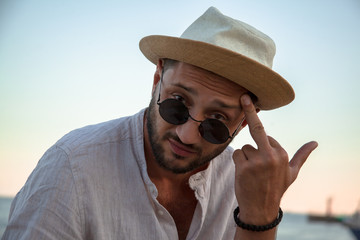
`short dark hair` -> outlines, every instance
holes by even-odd
[[[252,92],[248,91],[247,93],[250,97],[255,106],[256,106],[257,100],[258,102],[258,97],[254,94]]]
[[[179,63],[179,61],[171,59],[165,58],[167,59],[163,59],[164,63],[163,65],[164,71],[164,72],[169,69],[175,66]]]

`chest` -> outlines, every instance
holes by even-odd
[[[197,203],[195,196],[193,191],[186,193],[179,193],[171,192],[173,193],[159,191],[159,195],[157,199],[167,210],[170,214],[174,220],[178,231],[179,239],[186,239],[186,237],[190,227],[195,210]]]

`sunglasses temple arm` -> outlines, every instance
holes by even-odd
[[[245,116],[241,121],[240,123],[234,132],[231,137],[231,139],[235,137],[235,136],[241,128],[242,125],[245,120]]]
[[[160,97],[161,89],[162,81],[164,73],[164,69],[163,67],[162,71],[159,84],[160,84],[159,89],[159,94],[157,102],[158,105],[160,102]]]

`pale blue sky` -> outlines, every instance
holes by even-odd
[[[332,196],[334,211],[350,213],[355,208],[360,196],[360,158],[359,153],[360,91],[360,0],[250,1],[237,0],[199,1],[190,0],[176,1],[92,1],[0,0],[0,195],[14,195],[19,190],[45,150],[72,129],[134,113],[147,106],[150,96],[154,66],[139,52],[138,43],[143,36],[154,34],[178,36],[199,16],[210,6],[216,6],[222,13],[246,22],[264,32],[275,40],[278,49],[273,68],[292,84],[296,92],[296,100],[282,109],[259,113],[269,135],[275,137],[291,155],[305,142],[317,139],[319,147],[304,166],[297,181],[286,194],[283,203],[285,211],[324,211],[327,197]],[[245,129],[231,145],[236,148],[252,141]]]

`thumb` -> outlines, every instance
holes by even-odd
[[[295,154],[289,164],[289,166],[292,170],[294,175],[294,179],[293,179],[294,181],[296,177],[302,166],[305,162],[313,150],[317,148],[318,144],[317,142],[313,141],[303,145]]]
[[[241,161],[246,160],[246,157],[244,153],[241,149],[238,149],[234,151],[232,157],[235,164],[235,165],[240,163]]]

